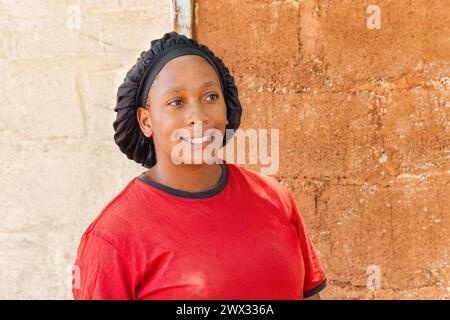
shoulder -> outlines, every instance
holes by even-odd
[[[276,177],[264,175],[260,173],[237,165],[228,163],[231,174],[233,174],[239,185],[242,184],[260,197],[265,199],[280,207],[282,209],[288,211],[292,210],[293,200],[290,191],[275,178]]]
[[[288,189],[279,182],[275,177],[271,176],[264,175],[258,172],[239,166],[235,164],[228,163],[228,167],[230,170],[240,182],[245,182],[254,185],[258,187],[262,187],[266,190],[270,192],[275,192],[279,194],[288,195],[290,194]]]
[[[130,198],[130,194],[132,194],[135,186],[135,182],[136,178],[134,178],[115,196],[103,208],[97,215],[87,228],[83,234],[83,238],[89,236],[93,236],[98,239],[102,239],[108,242],[113,246],[117,248],[121,247],[134,232],[134,227],[130,222],[129,216],[132,214],[134,206]]]

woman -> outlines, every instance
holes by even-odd
[[[79,279],[73,287],[74,299],[290,299],[319,298],[318,292],[326,286],[326,278],[293,199],[287,189],[274,179],[223,161],[206,161],[217,158],[216,152],[194,164],[189,156],[202,154],[219,137],[223,146],[231,136],[224,134],[226,128],[235,130],[239,127],[242,110],[233,78],[222,61],[204,46],[173,31],[151,42],[151,48],[141,56],[129,72],[118,90],[114,139],[123,153],[148,169],[130,182],[102,211],[83,234],[75,263]],[[174,150],[181,145],[183,152],[174,158]],[[210,135],[214,130],[222,135]]]

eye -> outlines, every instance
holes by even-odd
[[[182,99],[178,98],[175,99],[168,102],[168,105],[173,106],[180,106],[183,101]],[[175,102],[180,102],[176,104],[172,104]]]
[[[216,97],[211,100],[209,101],[214,101],[218,99],[219,99],[219,95],[215,93],[212,93],[208,95],[207,98],[212,97]]]

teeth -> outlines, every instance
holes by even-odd
[[[188,138],[187,141],[192,144],[201,144],[207,141],[210,141],[212,137],[213,136],[203,136],[205,137],[193,138]],[[185,138],[184,140],[186,140]]]

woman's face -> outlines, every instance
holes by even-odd
[[[158,161],[172,161],[172,152],[176,146],[190,149],[191,154],[200,153],[211,143],[205,134],[208,129],[214,129],[223,136],[227,122],[227,114],[225,101],[221,89],[219,78],[214,69],[203,57],[195,55],[184,55],[171,60],[164,66],[155,79],[148,93],[146,108],[138,108],[137,117],[142,131],[148,137],[152,136],[154,143]]]

